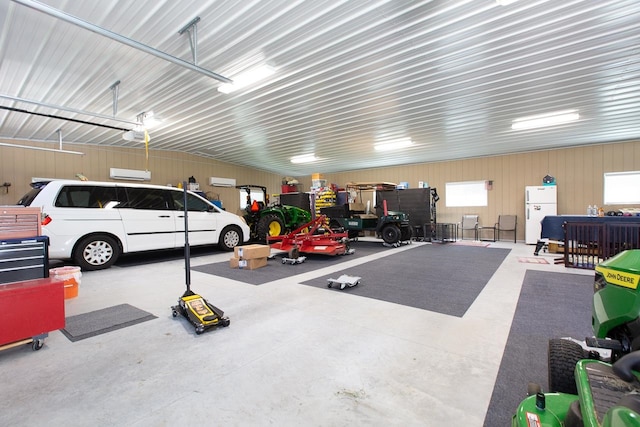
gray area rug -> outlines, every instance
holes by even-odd
[[[302,284],[323,288],[330,292],[342,292],[404,305],[459,317],[463,316],[508,254],[510,249],[461,246],[460,245],[417,245],[411,249],[376,260],[304,282]],[[359,285],[341,290],[337,287],[327,288],[327,278],[337,278],[342,274],[362,277]]]
[[[267,266],[253,270],[241,269],[231,269],[228,262],[221,262],[192,267],[191,270],[235,280],[254,285],[259,285],[273,281],[319,269],[383,251],[392,251],[396,248],[390,248],[383,246],[383,240],[378,242],[366,241],[353,242],[350,247],[355,249],[355,253],[350,255],[327,256],[318,254],[314,255],[301,254],[308,257],[302,264],[282,264],[282,257],[287,255],[278,255],[273,259],[269,260]]]
[[[157,316],[127,304],[122,304],[66,318],[66,326],[61,331],[69,340],[73,342],[130,326],[156,318]]]
[[[547,351],[549,338],[572,337],[580,339],[593,335],[591,328],[591,312],[594,276],[528,270],[525,276],[516,310],[487,413],[484,423],[484,427],[509,426],[519,404],[526,396],[528,382],[538,383],[544,391],[548,389]]]

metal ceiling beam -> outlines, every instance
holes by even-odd
[[[133,121],[125,120],[101,114],[89,112],[72,108],[27,99],[23,98],[0,94],[0,98],[14,101],[19,102],[26,103],[48,108],[75,113],[79,114],[98,118],[107,119],[111,121],[115,121],[130,124],[135,126],[139,124]]]
[[[11,0],[17,3],[41,12],[88,30],[144,52],[155,56],[159,58],[205,75],[225,83],[233,83],[232,80],[223,76],[153,48],[149,46],[133,40],[90,23],[76,17],[34,0]]]

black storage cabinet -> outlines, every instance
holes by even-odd
[[[43,236],[28,238],[0,240],[0,284],[44,278],[49,277],[48,237]]]

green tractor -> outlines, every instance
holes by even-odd
[[[548,358],[548,368],[549,392],[543,394],[538,385],[530,384],[527,398],[520,404],[512,421],[512,427],[529,426],[600,426],[605,427],[640,426],[640,332],[640,250],[635,249],[622,252],[596,266],[592,314],[592,325],[595,336],[581,341],[570,338],[554,338],[549,341]]]
[[[299,207],[278,204],[270,205],[266,187],[255,185],[240,185],[235,187],[246,192],[246,205],[244,218],[251,230],[251,240],[258,242],[266,242],[268,236],[276,236],[285,234],[311,221],[311,213]],[[262,189],[264,202],[252,199],[251,192],[252,189]]]

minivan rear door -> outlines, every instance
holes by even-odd
[[[127,203],[119,208],[126,233],[128,252],[169,248],[175,248],[175,220],[174,211],[170,210],[171,202],[169,192],[163,189],[155,189],[140,187],[125,187],[128,198]]]
[[[207,201],[191,193],[187,193],[188,226],[189,230],[189,245],[196,245],[217,244],[219,232],[217,225],[218,214],[214,207]],[[185,242],[184,233],[184,191],[171,190],[176,221],[176,246],[183,247]]]

